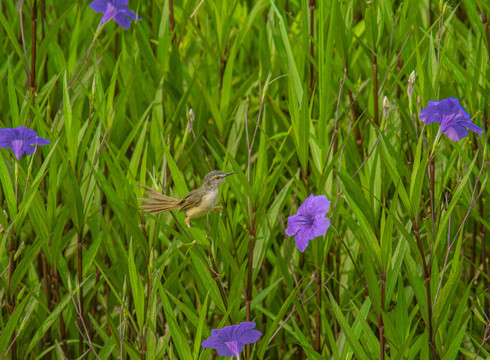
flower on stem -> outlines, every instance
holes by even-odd
[[[29,129],[23,126],[15,128],[6,128],[0,129],[0,147],[8,149],[11,149],[18,160],[22,157],[25,152],[26,156],[31,155],[36,151],[36,146],[45,145],[51,144],[49,140],[36,135],[38,134],[33,130]]]
[[[130,27],[131,23],[130,19],[135,20],[141,20],[135,13],[127,8],[128,0],[95,0],[89,6],[97,13],[103,13],[103,16],[100,22],[101,25],[107,22],[112,19],[124,29],[126,30]]]
[[[211,330],[211,336],[200,344],[204,348],[213,348],[217,350],[219,356],[224,356],[231,357],[235,356],[238,360],[240,354],[243,350],[245,344],[255,343],[262,334],[260,331],[254,329],[256,325],[255,322],[243,322],[237,325],[226,326],[220,329],[215,329]]]
[[[288,218],[288,226],[285,233],[289,236],[295,236],[296,247],[302,252],[304,252],[310,240],[325,234],[330,225],[329,219],[325,218],[329,208],[330,202],[325,195],[314,196],[312,193],[298,209],[297,214],[293,215]]]
[[[459,141],[468,135],[468,129],[469,129],[481,136],[482,134],[482,129],[470,120],[470,116],[461,106],[458,99],[454,98],[448,98],[441,101],[429,101],[428,105],[420,111],[419,118],[427,124],[434,122],[441,124],[439,132],[446,134],[452,141]]]

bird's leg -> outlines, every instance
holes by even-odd
[[[192,227],[190,225],[190,219],[191,218],[187,217],[185,218],[185,222],[188,228]]]
[[[217,206],[215,207],[214,207],[212,211],[218,211],[222,212],[223,210],[223,206]]]

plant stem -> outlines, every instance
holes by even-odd
[[[42,0],[40,1],[41,21],[41,41],[43,41],[44,40],[46,35],[45,30],[46,11],[46,7],[45,4],[46,0]],[[46,61],[44,61],[44,69],[42,73],[43,75],[43,79],[41,80],[43,84],[47,82],[48,74],[48,63],[49,63],[47,59],[49,55],[46,55]]]
[[[378,316],[378,328],[380,344],[380,359],[383,360],[385,359],[384,350],[385,345],[384,342],[384,326],[383,317],[382,317],[385,307],[385,293],[386,277],[386,273],[384,267],[383,269],[382,267],[380,276],[381,278],[381,303],[380,310]]]
[[[63,316],[63,312],[60,312],[59,316],[60,330],[60,339],[62,342],[62,346],[65,357],[67,357],[68,353],[67,340],[65,325]],[[60,283],[59,276],[57,268],[53,265],[54,276],[53,274],[54,290],[53,296],[54,302],[55,304],[59,304],[60,300],[60,293],[59,295]],[[56,265],[56,261],[55,264]]]
[[[30,89],[32,97],[33,105],[35,100],[36,86],[36,46],[37,12],[37,0],[34,0],[31,10],[31,24],[32,28],[31,37],[31,69],[29,82],[30,84]]]
[[[14,233],[9,238],[9,268],[8,277],[7,296],[7,300],[9,315],[11,316],[15,309],[15,301],[14,292],[11,288],[11,284],[12,276],[15,270],[15,260],[14,258],[17,247],[17,242]],[[16,335],[14,331],[11,338],[12,342],[11,348],[12,360],[17,360],[16,341]]]
[[[483,272],[487,275],[483,277],[484,289],[484,293],[489,293],[490,291],[489,283],[490,271],[489,261],[486,249],[486,245],[485,237],[486,239],[485,229],[486,229],[483,223],[480,223],[480,230],[482,245],[482,257],[481,259],[483,267]],[[490,58],[490,34],[488,17],[481,11],[480,16],[484,28],[486,40],[488,57]],[[490,118],[490,107],[487,101],[487,105],[484,111],[484,119],[486,119],[488,130],[488,125]],[[488,314],[490,313],[490,299],[487,297],[485,297],[484,304],[485,313]],[[484,215],[483,203],[482,198],[480,198],[479,203],[480,216]],[[487,84],[487,90],[489,88]]]
[[[9,270],[8,275],[7,298],[7,303],[9,315],[12,315],[15,310],[15,289],[12,289],[12,285],[11,283],[13,274],[14,274],[16,265],[15,256],[18,246],[17,238],[16,236],[15,229],[13,229],[9,237]],[[16,214],[19,213],[17,193],[18,183],[18,161],[15,161],[14,166],[14,173],[15,179],[14,183],[15,189],[15,198]],[[12,350],[12,360],[17,360],[16,340],[17,334],[16,336],[15,331],[12,335],[11,352]]]
[[[250,307],[252,294],[253,280],[253,259],[255,239],[255,234],[250,231],[249,240],[249,255],[248,264],[247,285],[245,302],[246,310],[246,322],[250,321],[251,317],[250,312]],[[246,359],[249,360],[251,351],[250,344],[247,344],[246,349]]]
[[[429,339],[429,345],[431,353],[431,359],[434,360],[439,359],[439,357],[436,346],[435,341],[435,333],[432,327],[432,309],[431,286],[430,281],[431,277],[432,259],[432,253],[434,241],[434,230],[436,226],[435,204],[435,158],[431,157],[429,165],[430,191],[430,197],[431,227],[431,241],[429,257],[429,261],[426,274],[426,289],[427,293],[428,315],[428,320],[430,324]],[[440,132],[438,134],[440,137]]]
[[[50,292],[51,286],[49,273],[48,266],[44,252],[41,249],[40,255],[42,268],[44,287],[44,292],[46,299],[49,311],[52,311],[52,305],[54,302]],[[44,334],[43,342],[44,341],[43,347],[48,348],[51,343],[51,337],[49,331]],[[48,359],[48,354],[43,358]]]
[[[352,122],[354,125],[354,132],[359,155],[362,162],[364,160],[362,142],[363,144],[363,137],[360,132],[359,125],[358,117],[355,104],[355,100],[353,96],[352,91],[347,87],[352,115]]]
[[[316,299],[317,303],[316,316],[315,342],[315,351],[319,352],[320,354],[320,350],[321,320],[320,312],[321,306],[321,298],[322,282],[321,267],[319,266],[316,271]],[[320,258],[320,254],[318,251],[318,258]]]
[[[221,296],[222,297],[225,309],[228,309],[228,306],[226,293],[222,284],[220,280],[220,278],[217,265],[213,255],[211,251],[210,250],[209,255],[212,266],[212,271],[214,272],[214,276],[212,273],[212,275],[216,282],[218,286]]]
[[[331,246],[329,251],[328,251],[326,263],[327,268],[327,272],[337,280],[336,263],[336,255]],[[339,300],[337,296],[337,292],[336,281],[333,281],[327,284],[327,290],[328,288],[338,303]],[[334,329],[333,330],[335,340],[337,340],[339,335],[338,323],[334,315],[332,318],[333,323],[330,327]],[[331,325],[326,325],[329,326]]]
[[[313,61],[314,57],[314,45],[313,41],[314,37],[314,13],[316,5],[316,0],[309,0],[309,8],[310,14],[309,18],[310,22],[310,54],[311,58],[310,65],[310,86],[309,90],[310,96],[310,100],[313,93],[314,85],[315,87],[314,78],[314,65]]]
[[[169,4],[170,20],[170,27],[172,35],[172,42],[175,42],[176,36],[174,31],[175,27],[174,8],[173,4],[173,0],[169,0]]]
[[[374,121],[377,127],[378,125],[379,127],[378,106],[378,75],[377,62],[376,49],[373,49],[372,57],[373,79],[373,93],[374,101],[373,99],[374,105]]]
[[[489,281],[488,281],[490,274],[490,268],[488,264],[489,262],[488,256],[485,243],[486,243],[485,238],[485,228],[483,222],[480,225],[480,232],[482,244],[481,247],[481,260],[483,268],[482,271],[484,273],[483,280],[483,293],[487,294],[490,293]],[[486,314],[490,314],[490,301],[487,295],[484,298],[484,310]],[[480,208],[481,213],[483,212],[481,206]]]
[[[432,312],[431,289],[430,281],[431,279],[430,270],[427,264],[424,253],[421,239],[419,230],[418,219],[416,218],[414,222],[414,227],[413,229],[417,240],[417,244],[421,257],[422,261],[425,284],[426,289],[427,305],[427,324],[429,336],[429,346],[432,360],[435,360],[439,358],[435,345],[432,341]]]
[[[83,285],[82,287],[83,279],[83,262],[82,255],[83,257],[82,238],[81,229],[78,229],[77,248],[78,272],[78,282],[80,287],[79,302],[79,315],[83,324],[84,320],[83,297]],[[84,338],[82,333],[80,330],[79,335],[79,356],[83,358],[84,350]]]
[[[250,193],[247,196],[247,202],[249,222],[249,250],[247,276],[247,282],[245,294],[246,317],[246,321],[250,321],[251,318],[250,313],[250,306],[252,294],[253,280],[253,260],[256,230],[255,213],[255,209],[252,203]],[[264,98],[259,81],[259,91],[260,105],[255,128],[251,140],[250,138],[247,124],[248,116],[248,104],[245,110],[245,126],[247,149],[247,181],[251,182],[251,155],[261,116]],[[249,360],[251,352],[250,344],[246,344],[246,359]]]
[[[489,261],[486,246],[486,229],[484,223],[480,221],[480,227],[479,232],[481,240],[481,259],[483,278],[483,293],[486,294],[490,293],[489,280],[490,272]],[[481,195],[478,200],[478,208],[479,214],[483,219],[489,215],[484,213],[484,208],[483,199]],[[490,314],[490,300],[488,296],[484,296],[484,310],[485,314]],[[481,192],[481,184],[482,183],[478,182],[477,187],[477,193],[480,194]],[[469,281],[473,281],[472,277]],[[484,166],[482,163],[482,168]]]

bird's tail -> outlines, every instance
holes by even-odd
[[[144,202],[141,207],[142,210],[149,212],[153,214],[158,214],[180,208],[180,200],[165,195],[156,191],[155,190],[144,185],[139,185],[146,190],[146,194],[151,197],[145,198],[139,198],[140,201]]]

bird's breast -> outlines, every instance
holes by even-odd
[[[215,206],[217,202],[218,196],[218,190],[216,187],[216,190],[209,192],[205,195],[203,197],[201,204],[206,211],[208,211],[212,210]]]
[[[218,196],[218,191],[217,189],[214,191],[208,192],[202,198],[201,202],[198,206],[190,208],[186,210],[186,216],[190,218],[195,218],[206,214],[212,210],[215,206],[217,202]]]

